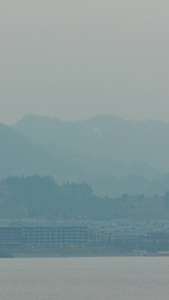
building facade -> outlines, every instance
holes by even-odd
[[[70,246],[68,245],[79,246],[86,245],[88,242],[88,227],[83,225],[75,226],[64,225],[57,226],[34,225],[30,226],[0,226],[0,246],[4,246],[12,247],[24,245],[31,245],[56,246]]]

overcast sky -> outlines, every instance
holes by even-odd
[[[30,113],[56,117],[70,120],[85,119],[100,113],[112,114],[128,119],[145,119],[150,118],[169,121],[169,2],[164,0],[57,0],[0,0],[0,35],[1,39],[0,48],[0,122],[8,124],[14,123],[25,115]]]

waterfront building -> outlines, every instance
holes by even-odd
[[[6,226],[0,226],[0,246],[7,246],[11,247],[13,246],[30,245],[39,246],[37,245],[49,246],[79,246],[86,245],[88,241],[88,227],[84,225],[76,224],[69,224],[65,223],[61,224],[50,224],[48,222],[44,223],[40,223],[34,224],[36,223],[22,225]]]

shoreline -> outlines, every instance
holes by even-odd
[[[144,250],[142,251],[132,251],[134,250],[128,251],[119,251],[111,248],[105,247],[98,247],[100,248],[95,247],[89,248],[91,247],[84,247],[82,248],[24,248],[10,249],[6,249],[0,250],[0,258],[31,258],[36,257],[34,258],[51,257],[155,257],[159,256],[164,257],[168,257],[169,255],[169,251],[161,251],[149,252]]]

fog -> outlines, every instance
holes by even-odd
[[[1,109],[0,114],[0,121],[9,124],[14,123],[24,115],[30,113],[52,116],[70,120],[88,118],[100,113],[109,113],[128,119],[145,119],[150,118],[168,121],[168,102],[169,90],[168,81],[169,47],[168,30],[169,26],[168,11],[169,5],[167,1],[138,0],[114,1],[105,1],[101,0],[93,1],[86,0],[82,1],[73,0],[69,1],[45,1],[41,0],[19,1],[1,1],[0,8],[1,13],[0,22],[1,48],[0,46],[1,61],[0,76],[1,81],[0,98]]]

